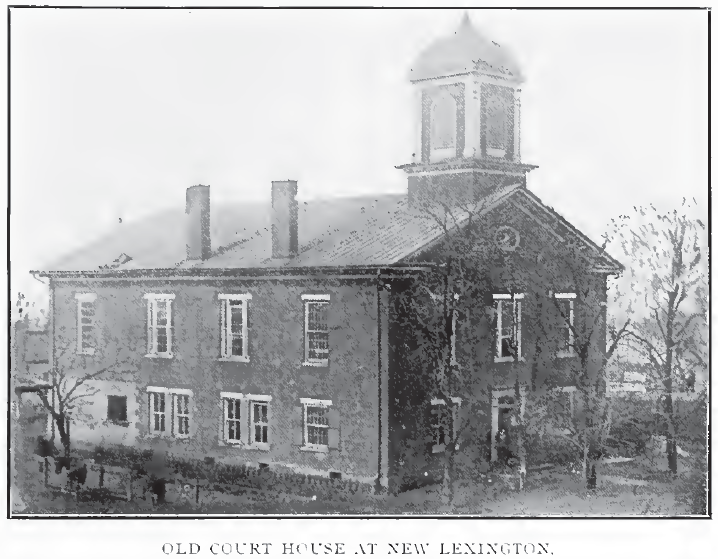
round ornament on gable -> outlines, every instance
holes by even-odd
[[[502,226],[497,228],[494,239],[497,245],[501,250],[508,251],[514,251],[519,244],[520,240],[519,232],[515,229],[509,226]]]

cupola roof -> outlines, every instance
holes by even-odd
[[[413,81],[467,73],[475,71],[502,76],[520,82],[522,79],[518,64],[507,49],[494,42],[483,37],[472,24],[466,13],[461,23],[456,31],[452,35],[437,40],[421,53],[411,69],[409,77]]]

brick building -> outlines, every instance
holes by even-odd
[[[395,490],[440,477],[440,459],[462,420],[471,422],[462,444],[469,475],[501,461],[502,446],[523,412],[527,395],[546,386],[567,392],[574,360],[572,328],[596,313],[603,317],[607,275],[619,272],[620,265],[527,190],[526,175],[536,167],[520,162],[520,71],[505,49],[483,38],[466,19],[456,33],[431,45],[413,65],[409,76],[417,91],[420,128],[414,161],[398,167],[408,175],[407,194],[298,203],[296,180],[273,181],[271,210],[252,206],[211,208],[209,186],[188,187],[184,215],[168,213],[129,228],[125,236],[102,241],[43,274],[50,279],[51,362],[55,368],[80,374],[109,366],[109,372],[91,383],[99,392],[72,419],[73,445],[119,444],[152,449],[191,459],[212,456],[219,462],[267,464],[270,468],[349,478]],[[440,278],[454,283],[447,342],[452,361],[443,371],[422,336],[422,313],[446,316]],[[453,239],[459,238],[464,275],[457,279],[446,272],[448,255],[459,250]],[[557,333],[555,345],[544,343],[533,326],[538,321]],[[597,361],[604,349],[600,335],[592,350]],[[580,263],[582,272],[569,274]]]

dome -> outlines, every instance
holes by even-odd
[[[506,48],[481,36],[471,23],[466,14],[456,32],[451,36],[437,40],[425,50],[419,56],[409,74],[410,80],[419,80],[466,73],[476,71],[509,77],[517,81],[523,81],[518,65]]]

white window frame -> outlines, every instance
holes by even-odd
[[[308,398],[299,398],[303,409],[302,411],[303,445],[300,449],[304,451],[323,452],[329,452],[329,445],[309,443],[308,432],[308,407],[316,407],[328,409],[332,407],[332,400],[323,400]],[[327,415],[327,423],[326,427],[327,431],[327,442],[329,439],[329,430],[331,426],[329,422],[329,418]]]
[[[95,302],[98,296],[94,293],[76,293],[75,298],[77,302],[77,354],[86,355],[94,355],[97,345],[96,327],[95,323],[96,309]],[[82,308],[84,303],[91,303],[92,314],[90,326],[91,328],[91,332],[95,342],[95,347],[83,347],[83,326],[88,326],[83,324]]]
[[[514,362],[514,355],[502,356],[502,340],[507,338],[507,336],[502,336],[502,305],[510,301],[514,309],[512,313],[514,318],[513,330],[511,335],[511,339],[516,341],[517,354],[519,362],[523,360],[521,340],[522,306],[522,302],[525,294],[519,293],[517,294],[493,294],[493,299],[496,305],[497,320],[496,337],[496,350],[494,362]]]
[[[172,404],[172,429],[173,427],[172,437],[180,439],[187,439],[191,437],[193,426],[193,393],[191,390],[183,389],[170,389],[169,392],[171,396]],[[178,414],[178,400],[183,397],[187,397],[187,414]],[[187,433],[179,433],[179,421],[181,417],[187,417]]]
[[[574,336],[574,306],[576,298],[576,293],[555,293],[553,298],[561,300],[567,300],[569,303],[569,311],[568,324],[562,327],[568,329],[569,335],[568,340],[568,350],[559,350],[557,355],[562,358],[567,357],[574,357],[576,354],[574,344],[575,341]]]
[[[172,358],[173,332],[172,302],[175,298],[175,294],[145,294],[144,297],[147,301],[147,353],[144,357],[157,358]],[[157,309],[160,302],[166,303],[167,317],[167,323],[166,327],[167,339],[167,352],[157,352],[157,332],[158,326],[156,325]]]
[[[271,432],[272,419],[271,416],[271,404],[272,397],[265,395],[247,394],[245,397],[248,407],[248,447],[261,450],[270,450],[272,441]],[[266,405],[267,409],[267,420],[266,424],[260,424],[267,427],[267,442],[257,442],[255,439],[255,429],[254,404]]]
[[[498,387],[492,390],[492,406],[491,449],[491,462],[496,462],[498,459],[497,444],[496,437],[498,433],[499,408],[510,408],[512,411],[511,422],[514,427],[519,421],[523,421],[525,414],[525,407],[527,391],[526,385],[521,384],[517,395],[516,386],[510,387],[506,386],[502,387]],[[509,396],[514,400],[512,404],[499,404],[500,397]]]
[[[450,397],[451,405],[447,410],[446,407],[446,401],[442,398],[432,398],[430,402],[432,407],[439,406],[444,406],[450,417],[449,431],[445,436],[445,440],[454,441],[455,437],[455,426],[458,420],[458,410],[460,407],[463,399],[459,397]],[[432,446],[432,453],[438,453],[443,452],[446,448],[446,444],[440,444],[437,438],[433,437],[434,442]],[[433,436],[434,430],[439,427],[432,422],[431,427]]]
[[[327,348],[327,357],[323,359],[310,358],[309,343],[309,304],[322,304],[328,306],[330,301],[330,294],[303,294],[301,297],[303,302],[304,312],[304,365],[309,366],[328,366],[329,360],[329,348]],[[327,322],[327,337],[329,337],[329,327]],[[324,332],[321,330],[313,330],[310,332]]]
[[[169,389],[164,387],[147,386],[148,401],[149,421],[149,434],[156,436],[171,436],[171,404],[169,396]],[[162,394],[164,397],[164,412],[155,411],[153,394]],[[164,417],[165,430],[156,430],[154,427],[154,423],[155,415],[161,413]]]
[[[150,435],[157,436],[172,437],[180,439],[184,439],[191,438],[193,431],[193,420],[194,394],[192,390],[188,389],[172,388],[152,386],[148,386],[146,390],[148,394],[149,428]],[[164,418],[165,418],[165,431],[156,431],[154,428],[154,414],[157,413],[153,408],[153,399],[151,395],[155,393],[164,394],[165,404]],[[188,428],[186,434],[179,434],[179,421],[180,416],[177,412],[177,404],[178,396],[188,396],[188,414],[182,414],[183,417],[187,417]]]
[[[222,405],[222,420],[223,424],[222,431],[222,442],[227,445],[235,446],[239,446],[244,443],[242,436],[244,430],[242,427],[242,421],[246,414],[244,409],[245,405],[245,398],[242,393],[222,392],[220,394]],[[229,400],[235,401],[235,416],[239,410],[239,417],[230,420],[236,422],[236,427],[238,431],[236,439],[229,439]]]
[[[220,361],[249,362],[249,326],[248,322],[249,312],[249,302],[252,298],[252,295],[248,293],[236,294],[223,294],[217,295],[220,302],[221,330],[220,340],[221,346],[220,350],[221,354]],[[242,339],[242,356],[232,355],[231,337],[238,334],[231,332],[231,308],[242,308],[242,330],[240,334]],[[240,305],[232,305],[231,301],[240,301]]]

